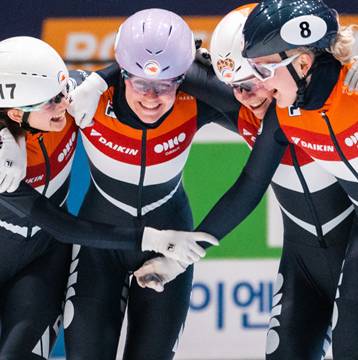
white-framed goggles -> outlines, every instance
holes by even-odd
[[[294,61],[300,54],[296,54],[290,57],[289,57],[278,63],[261,64],[258,64],[249,59],[248,60],[251,67],[255,76],[256,77],[261,81],[265,81],[274,77],[275,73],[275,71],[279,68],[284,67],[288,65]]]
[[[172,79],[164,80],[153,80],[147,79],[133,75],[122,69],[121,72],[123,78],[129,81],[135,91],[141,94],[145,94],[151,91],[153,91],[157,96],[170,94],[176,91],[179,86],[184,80],[184,75]]]

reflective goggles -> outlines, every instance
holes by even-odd
[[[260,83],[258,81],[255,76],[254,80],[251,80],[239,81],[228,84],[236,91],[242,92],[244,91],[248,92],[252,92],[256,90],[261,87]]]
[[[62,99],[68,99],[69,94],[68,93],[69,89],[69,85],[67,84],[62,92],[61,92],[49,100],[39,103],[27,106],[18,107],[16,108],[25,112],[35,112],[43,110],[50,110],[50,107],[54,107],[59,104],[61,103]]]
[[[262,64],[257,64],[248,59],[254,73],[257,78],[261,81],[265,81],[274,77],[275,73],[275,72],[278,68],[287,66],[288,65],[294,61],[300,54],[296,54],[278,63]]]
[[[129,81],[131,85],[135,91],[141,94],[145,94],[152,91],[158,96],[163,95],[167,95],[175,92],[184,79],[184,74],[176,78],[167,80],[150,80],[133,75],[124,70],[121,71],[121,72],[124,79]]]

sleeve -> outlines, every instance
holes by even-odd
[[[240,107],[240,103],[235,98],[233,94],[232,88],[220,81],[215,74],[212,67],[208,67],[196,61],[195,61],[186,74],[185,80],[179,89],[193,96],[201,101],[225,112],[239,111]]]
[[[234,184],[223,196],[210,211],[209,213],[203,220],[196,230],[206,232],[211,234],[220,240],[238,225],[254,210],[265,193],[287,147],[288,143],[282,131],[279,127],[275,110],[275,104],[271,104],[270,108],[265,116],[263,130],[260,136],[258,136],[254,147],[246,164],[238,179]],[[201,246],[206,247],[211,246],[202,242]]]
[[[91,71],[86,71],[78,69],[79,70],[70,70],[69,73],[69,80],[70,90],[72,90],[74,89],[82,83],[91,73]]]
[[[109,88],[110,87],[116,85],[120,76],[120,68],[116,61],[112,63],[112,64],[105,68],[96,71],[98,75],[100,75],[106,82]]]
[[[109,224],[98,223],[84,220],[74,216],[53,204],[50,200],[40,194],[25,182],[21,182],[19,187],[14,193],[4,193],[0,194],[0,205],[2,205],[10,211],[21,218],[25,218],[32,223],[38,225],[45,231],[50,234],[57,240],[64,243],[75,244],[107,249],[141,250],[141,241],[144,229],[144,225],[135,218],[127,227],[121,227]]]
[[[212,122],[224,127],[229,130],[238,133],[238,128],[237,124],[238,120],[238,112],[236,111],[228,112],[224,112],[219,109],[213,107],[197,99],[197,106],[198,110],[197,115],[198,128],[199,128]]]

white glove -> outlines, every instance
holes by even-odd
[[[18,187],[20,183],[26,176],[27,162],[26,140],[24,136],[19,137],[17,142],[9,130],[10,129],[4,128],[0,131],[0,193],[6,192],[14,192]]]
[[[108,90],[108,85],[97,73],[93,72],[80,85],[70,92],[70,97],[71,101],[69,107],[67,111],[73,116],[77,125],[82,129],[93,125],[93,118],[96,112],[99,100],[104,91]]]
[[[206,251],[196,243],[199,241],[204,241],[217,246],[219,243],[215,237],[209,234],[202,232],[192,232],[168,230],[159,230],[149,227],[145,227],[144,229],[141,247],[142,251],[154,251],[162,254],[170,258],[189,264],[196,262],[206,255]]]
[[[157,257],[159,258],[154,258],[147,261],[137,270],[134,273],[138,283],[142,288],[148,287],[158,292],[163,292],[165,284],[175,279],[177,276],[185,271],[188,265],[184,264],[180,262],[169,258],[163,257]]]
[[[344,93],[346,90],[348,94],[358,93],[358,57],[354,57],[354,62],[347,74],[344,81]]]

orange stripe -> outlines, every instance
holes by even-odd
[[[44,158],[41,149],[39,145],[38,139],[41,134],[37,134],[33,135],[28,133],[26,138],[27,156],[27,166],[34,166],[39,164],[44,163]],[[58,132],[52,132],[42,133],[44,144],[50,157],[54,151],[62,140],[64,136],[74,124],[74,120],[70,115],[66,114],[67,121],[65,127],[62,131]]]
[[[196,116],[197,110],[196,102],[194,98],[184,93],[181,92],[177,95],[173,110],[165,120],[158,128],[148,130],[148,140],[162,135],[171,131]],[[101,97],[95,116],[95,120],[110,129],[111,129],[117,133],[124,134],[128,137],[138,140],[141,140],[142,135],[142,131],[133,128],[119,121],[120,119],[113,118],[105,114],[108,102],[112,102],[114,89],[110,87]]]
[[[306,111],[301,109],[301,116],[296,117],[294,116],[290,117],[288,114],[288,109],[281,109],[277,107],[276,110],[281,125],[285,126],[289,126],[300,129],[307,130],[313,133],[324,134],[326,135],[330,133],[321,115],[322,110],[326,110],[327,114],[331,121],[333,129],[337,133],[339,133],[350,127],[358,122],[358,95],[352,95],[351,96],[342,93],[344,79],[350,66],[350,65],[343,67],[336,85],[332,91],[324,106],[320,109],[312,111]]]

